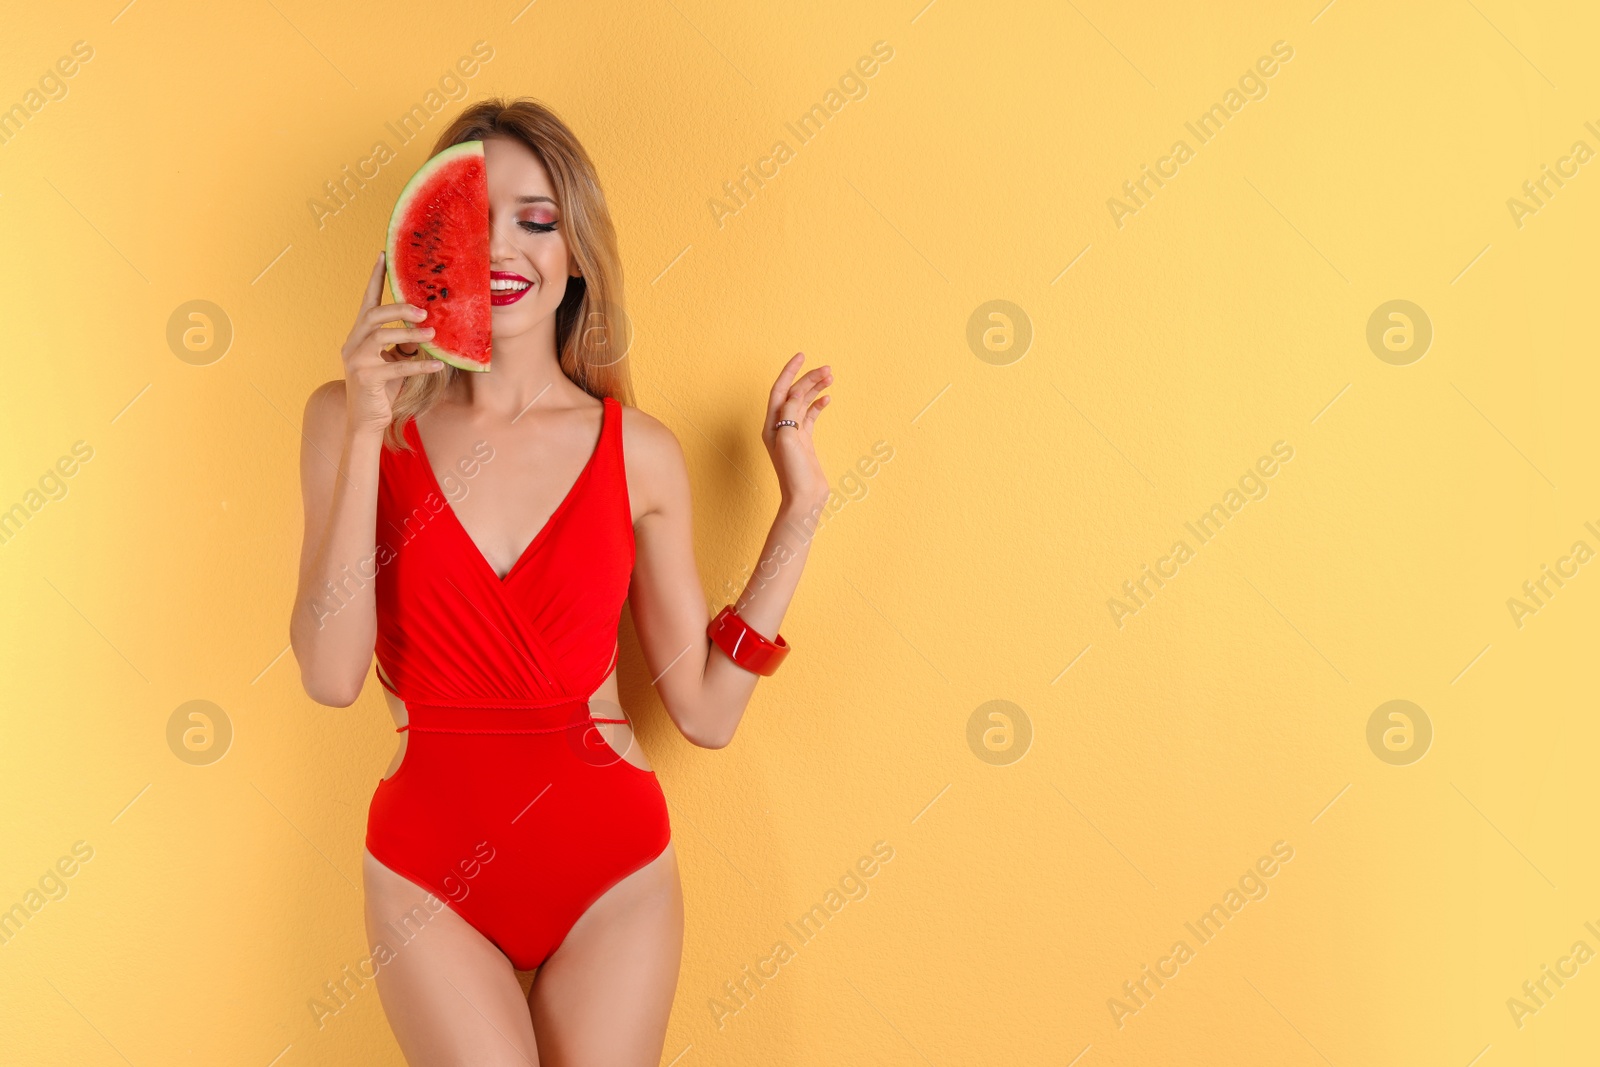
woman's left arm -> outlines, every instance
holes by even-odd
[[[628,440],[629,486],[645,507],[635,524],[636,556],[629,601],[644,658],[667,712],[687,739],[701,747],[721,748],[731,741],[760,676],[734,663],[707,635],[709,616],[693,547],[692,513],[687,466],[677,437],[659,422],[635,410],[629,428],[638,431]],[[805,356],[800,352],[783,367],[770,393],[762,436],[778,477],[782,500],[749,582],[734,606],[740,617],[763,637],[773,639],[797,588],[821,511],[831,491],[813,447],[812,428],[830,398],[819,393],[833,381],[826,364],[795,379]],[[773,430],[775,422],[791,419],[799,425]]]

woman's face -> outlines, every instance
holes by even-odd
[[[483,141],[489,200],[492,336],[500,339],[526,333],[548,320],[553,331],[553,316],[565,294],[568,277],[577,275],[577,266],[568,249],[562,216],[547,169],[527,146],[512,137],[493,136]]]

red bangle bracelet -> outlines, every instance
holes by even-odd
[[[790,647],[779,633],[774,640],[769,640],[752,628],[734,612],[733,604],[728,604],[710,622],[707,632],[715,644],[742,668],[764,676],[772,675],[790,651]]]

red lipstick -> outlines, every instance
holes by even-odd
[[[491,288],[490,301],[492,306],[498,307],[513,304],[522,298],[532,287],[531,281],[516,273],[500,271],[491,271]],[[497,281],[515,283],[517,285],[496,287],[492,284]]]

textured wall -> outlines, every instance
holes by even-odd
[[[691,461],[701,575],[712,608],[742,582],[778,498],[754,430],[770,375],[798,348],[837,370],[820,449],[842,492],[784,628],[796,655],[760,689],[731,748],[701,752],[674,734],[625,631],[622,690],[669,797],[688,901],[687,950],[665,1060],[694,1064],[1525,1064],[1578,1062],[1600,1019],[1600,866],[1594,856],[1594,635],[1600,580],[1592,311],[1600,136],[1592,9],[1563,2],[1113,4],[840,3],[755,10],[726,0],[385,6],[102,0],[10,10],[1,51],[0,164],[9,386],[1,392],[0,523],[2,907],[19,906],[0,946],[0,1064],[399,1064],[371,986],[317,1021],[310,1002],[365,956],[358,871],[366,804],[395,744],[377,685],[337,712],[304,697],[285,641],[301,525],[296,463],[303,399],[330,376],[395,195],[462,94],[531,93],[558,108],[596,156],[623,236],[640,404],[677,430]],[[218,736],[184,741],[169,725],[191,700],[214,704]],[[171,340],[191,301],[208,301],[213,339]],[[816,904],[836,909],[809,942],[786,926]],[[339,203],[324,194],[349,168],[372,176]],[[415,105],[429,118],[407,144],[389,126]],[[815,104],[828,120],[807,140],[793,126]]]

